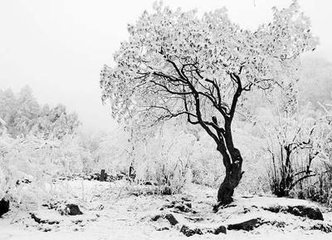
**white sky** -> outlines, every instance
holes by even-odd
[[[33,90],[38,102],[54,104],[63,102],[69,110],[75,110],[86,128],[96,130],[111,130],[115,125],[107,108],[102,106],[100,99],[99,74],[103,64],[111,64],[114,51],[118,49],[121,41],[127,38],[127,24],[135,21],[145,9],[151,9],[154,0],[89,0],[0,0],[0,89],[11,88],[15,91],[28,84]],[[253,28],[259,24],[271,19],[271,6],[285,7],[290,4],[291,0],[164,0],[164,4],[176,8],[180,6],[184,9],[196,8],[200,11],[207,11],[226,6],[229,11],[230,18],[244,27]],[[320,38],[320,46],[315,54],[325,57],[332,62],[332,26],[332,0],[298,0],[306,15],[311,18],[314,34]]]

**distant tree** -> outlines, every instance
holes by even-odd
[[[44,138],[49,138],[53,137],[60,139],[67,135],[73,134],[80,124],[76,113],[71,113],[67,112],[66,107],[60,104],[52,108],[47,105],[41,106],[34,97],[30,87],[26,86],[19,92],[17,96],[9,89],[5,91],[0,91],[0,116],[6,123],[6,127],[10,135],[15,138],[19,136],[26,136],[30,134],[38,135]]]
[[[17,110],[17,103],[16,98],[14,94],[11,89],[8,89],[4,91],[0,91],[0,117],[6,122],[7,128],[11,129],[11,128],[14,124],[15,115]]]
[[[50,109],[48,105],[45,105],[42,109],[41,113],[39,116],[33,129],[34,134],[38,134],[43,136],[45,138],[49,138],[53,137],[61,140],[64,136],[73,134],[76,130],[80,123],[78,117],[76,113],[68,113],[64,105],[59,104],[55,107]]]
[[[218,203],[223,204],[231,203],[234,190],[238,185],[243,175],[242,168],[243,159],[239,150],[235,147],[233,138],[232,125],[236,111],[240,109],[247,97],[245,93],[258,89],[265,91],[271,89],[276,84],[283,87],[296,79],[296,72],[298,65],[297,59],[303,52],[313,50],[316,45],[316,39],[311,35],[309,20],[300,13],[298,4],[295,2],[288,8],[280,10],[273,8],[273,18],[272,22],[260,26],[254,31],[245,30],[229,20],[225,9],[221,9],[198,16],[195,11],[184,12],[179,9],[173,12],[170,8],[155,4],[153,13],[144,12],[135,25],[128,25],[129,40],[121,43],[121,47],[115,54],[114,59],[116,63],[114,67],[105,66],[101,73],[102,100],[111,103],[113,116],[122,122],[130,119],[140,125],[151,126],[173,118],[184,116],[188,123],[199,126],[213,139],[217,146],[217,150],[221,153],[226,171],[226,175],[218,191]]]
[[[14,126],[12,134],[16,136],[21,134],[25,136],[26,135],[30,132],[32,128],[35,124],[40,112],[40,106],[37,101],[34,97],[32,91],[32,89],[28,86],[24,86],[26,87],[22,88],[18,95],[18,97],[16,101],[17,106],[15,116],[13,123]]]

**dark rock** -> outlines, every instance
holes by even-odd
[[[320,223],[316,224],[309,229],[312,230],[318,230],[322,231],[326,233],[331,233],[332,231],[332,226],[328,224],[323,223]]]
[[[22,184],[29,184],[32,182],[28,179],[20,179],[22,180],[17,180],[16,182],[16,186],[18,186]]]
[[[243,211],[244,214],[250,212],[250,209],[248,208],[244,208]]]
[[[280,207],[282,206],[270,206],[272,207],[264,208],[262,209],[275,213],[283,212],[287,209]]]
[[[152,221],[156,221],[162,217],[161,215],[157,215],[151,218]]]
[[[292,214],[297,216],[306,217],[310,219],[317,220],[324,220],[323,216],[319,208],[315,207],[312,207],[304,206],[298,205],[300,206],[288,207],[288,212]]]
[[[166,218],[170,223],[170,224],[174,226],[174,225],[178,224],[178,222],[175,217],[171,214],[166,214],[165,216],[165,220]]]
[[[193,222],[200,222],[204,221],[204,218],[200,217],[197,217],[185,216],[185,218]]]
[[[192,208],[192,204],[190,203],[185,203],[185,207],[186,206],[191,209]]]
[[[0,200],[0,217],[3,217],[1,216],[9,211],[10,203],[7,199],[6,201],[4,198]]]
[[[55,224],[59,224],[59,221],[55,221],[43,220],[35,215],[34,213],[30,213],[31,218],[36,222],[39,224],[48,224],[52,225]]]
[[[192,210],[192,204],[190,202],[186,202],[182,201],[183,202],[172,201],[171,203],[163,206],[163,207],[159,209],[162,210],[169,208],[173,208],[174,210],[172,211],[177,212],[183,212],[187,213],[189,212],[193,213],[197,213],[196,211]]]
[[[80,224],[84,221],[80,219],[79,219],[75,221],[71,221],[75,224]]]
[[[170,187],[166,186],[161,192],[162,195],[172,195],[172,191]]]
[[[125,178],[126,178],[126,174],[124,173],[118,173],[115,177],[116,180],[121,180]]]
[[[191,210],[187,205],[179,204],[180,205],[176,205],[174,208],[182,212],[190,212]]]
[[[167,214],[163,216],[161,215],[157,215],[151,218],[152,221],[156,221],[160,219],[161,218],[168,220],[171,225],[173,226],[179,223],[176,219],[172,214]]]
[[[215,229],[213,233],[217,235],[221,233],[222,233],[226,234],[227,232],[227,230],[225,226],[222,225],[220,226],[219,227]]]
[[[155,229],[158,231],[162,231],[169,230],[169,228],[167,227],[164,227],[160,228]]]
[[[319,208],[315,207],[300,205],[296,206],[290,206],[286,207],[282,206],[273,206],[268,208],[264,208],[264,210],[267,210],[276,213],[282,212],[287,213],[294,214],[292,215],[304,217],[315,220],[324,220],[323,216]]]
[[[181,199],[186,202],[190,202],[191,200],[189,198],[183,197]]]
[[[195,235],[195,234],[202,235],[203,233],[200,228],[191,229],[187,226],[183,225],[180,230],[180,232],[184,234],[185,236],[189,237]]]
[[[80,210],[78,206],[79,205],[73,204],[67,204],[65,208],[65,214],[70,215],[81,215],[83,214]]]
[[[262,220],[259,218],[253,218],[255,219],[250,219],[250,220],[234,224],[232,224],[228,225],[227,229],[230,230],[242,230],[249,231],[253,230],[253,229],[258,227],[262,224]]]
[[[283,221],[275,221],[277,220],[273,221],[267,222],[273,226],[277,227],[278,228],[284,228],[287,224]]]

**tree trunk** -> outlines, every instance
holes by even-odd
[[[232,195],[233,197],[234,190],[238,185],[241,179],[243,174],[242,169],[242,158],[239,151],[236,148],[235,150],[231,157],[232,161],[231,165],[228,167],[226,167],[226,175],[223,182],[221,184],[219,188],[217,198],[218,202],[218,206],[228,204],[232,202],[233,200]]]

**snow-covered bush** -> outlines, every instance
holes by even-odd
[[[327,104],[325,105],[320,104],[324,112],[318,112],[320,117],[316,125],[319,130],[315,140],[319,143],[313,146],[316,150],[317,156],[321,161],[316,164],[315,169],[316,175],[309,179],[305,181],[295,189],[295,194],[302,198],[306,198],[326,204],[332,207],[332,105]]]
[[[137,181],[152,181],[165,190],[165,193],[176,193],[181,191],[188,181],[190,182],[190,164],[192,156],[191,148],[189,147],[188,143],[192,142],[193,137],[183,132],[176,132],[176,127],[169,124],[161,128],[156,135],[151,138],[140,141],[135,147],[132,164],[135,170]]]
[[[50,197],[49,186],[60,176],[66,176],[81,173],[83,169],[82,156],[82,149],[78,143],[78,139],[74,136],[67,136],[61,140],[57,139],[51,139],[47,140],[31,135],[24,137],[12,138],[6,134],[0,137],[0,169],[1,173],[0,178],[0,197],[4,196],[9,197],[16,203],[22,207],[28,204],[36,205],[41,199]]]

